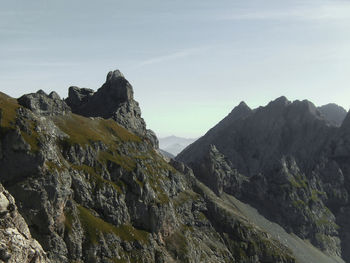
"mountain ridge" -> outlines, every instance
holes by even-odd
[[[180,137],[173,135],[170,136],[159,138],[159,147],[165,151],[169,152],[170,153],[175,156],[188,146],[188,145],[192,143],[197,139],[192,138],[188,138]]]
[[[318,107],[318,109],[329,122],[333,125],[337,127],[340,127],[342,124],[347,114],[347,111],[342,107],[334,103],[331,103]]]
[[[210,130],[197,141],[188,147],[176,157],[178,161],[183,161],[193,169],[195,176],[201,180],[219,195],[226,193],[231,194],[256,208],[268,218],[304,239],[308,239],[316,246],[330,255],[342,256],[346,261],[350,260],[347,247],[348,242],[343,231],[348,231],[348,225],[339,219],[344,217],[342,210],[347,207],[349,186],[348,181],[350,177],[346,160],[349,160],[350,152],[347,147],[349,113],[340,128],[332,124],[319,110],[314,104],[306,100],[290,102],[286,97],[282,96],[262,107],[249,111],[242,117],[232,118],[231,113]],[[208,159],[206,152],[213,152],[213,146],[218,153],[213,155]],[[340,155],[342,159],[335,157],[334,152]],[[210,167],[216,167],[213,171]]]
[[[269,262],[290,263],[297,262],[290,249],[251,222],[233,206],[214,194],[211,190],[199,182],[190,168],[174,160],[166,161],[158,152],[154,138],[150,138],[146,128],[142,125],[141,114],[130,110],[138,107],[131,94],[132,88],[119,71],[109,73],[104,87],[121,90],[120,100],[108,102],[107,115],[102,115],[103,111],[93,114],[87,111],[84,116],[75,113],[82,107],[91,108],[103,93],[71,87],[69,99],[63,100],[54,92],[47,94],[41,91],[23,96],[17,100],[0,93],[0,181],[15,199],[19,212],[25,220],[33,237],[40,243],[48,258],[46,262],[58,263],[79,262],[219,262]],[[11,256],[16,260],[20,258],[20,254],[16,253]]]

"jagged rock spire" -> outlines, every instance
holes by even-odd
[[[134,100],[132,85],[127,81],[122,73],[118,69],[107,73],[106,81],[102,86],[102,87],[95,92],[89,89],[80,89],[77,87],[71,87],[69,90],[69,96],[66,100],[67,104],[71,107],[73,113],[79,114],[88,117],[93,117],[112,118],[119,124],[127,129],[140,136],[148,138],[157,149],[158,147],[158,140],[155,134],[151,130],[147,130],[145,121],[141,116],[141,110],[137,101]]]

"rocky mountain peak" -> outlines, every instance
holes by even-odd
[[[118,70],[111,71],[107,74],[106,81],[107,82],[114,81],[119,78],[125,78],[123,74],[119,71],[121,70],[116,69]]]
[[[251,107],[250,109],[249,106],[243,101],[242,101],[235,107],[234,107],[232,111],[239,111],[237,110],[243,111],[241,110],[251,111]]]
[[[249,106],[243,101],[241,101],[237,106],[233,108],[231,112],[235,113],[242,112],[251,112],[251,108],[249,108]]]
[[[111,71],[107,74],[106,81],[96,92],[90,89],[74,87],[69,87],[69,95],[66,100],[67,104],[71,107],[73,112],[88,117],[93,117],[114,118],[118,110],[125,105],[129,105],[129,111],[135,110],[134,118],[140,118],[141,113],[138,104],[133,97],[133,88],[129,82],[125,79],[123,75],[118,69],[114,71]]]
[[[305,100],[301,101],[297,100],[290,104],[290,105],[288,113],[289,113],[289,117],[294,119],[295,118],[298,116],[303,116],[307,118],[308,119],[320,119],[324,120],[324,118],[322,118],[321,114],[315,105],[311,102],[307,100]]]
[[[238,106],[247,107],[249,106],[243,101],[241,101]]]
[[[231,112],[221,121],[214,127],[212,132],[217,131],[224,129],[225,129],[234,123],[238,120],[243,119],[249,116],[253,111],[244,101],[241,101],[237,106],[233,108]]]
[[[18,103],[34,112],[34,113],[46,116],[53,115],[63,115],[71,111],[70,107],[62,100],[56,92],[52,92],[48,95],[42,90],[40,90],[35,93],[32,93],[24,95],[18,99]]]
[[[101,117],[107,119],[111,118],[125,128],[142,137],[145,137],[158,149],[158,140],[153,131],[146,129],[146,124],[141,115],[141,110],[137,101],[134,100],[132,85],[127,81],[122,73],[118,69],[107,73],[106,82],[95,92],[90,89],[83,89],[76,87],[69,87],[69,97],[64,101],[71,107],[72,112],[87,117]]]
[[[332,126],[312,102],[305,100],[298,100],[291,102],[284,97],[280,97],[263,107],[258,108],[245,117],[232,122],[229,117],[241,109],[242,105],[237,106],[229,115],[198,140],[192,144],[177,156],[176,160],[184,162],[192,168],[195,176],[210,188],[217,194],[228,193],[238,196],[258,209],[264,212],[267,217],[275,221],[300,237],[309,239],[315,245],[331,255],[339,255],[343,253],[343,258],[350,259],[349,246],[349,240],[336,230],[339,226],[343,231],[350,228],[346,220],[350,214],[339,210],[340,206],[348,203],[348,179],[342,178],[349,178],[349,150],[350,112],[346,117],[342,126],[343,131],[339,133],[336,127]]]
[[[71,86],[69,89],[68,93],[68,97],[66,100],[67,104],[69,104],[72,109],[76,109],[80,105],[83,103],[86,103],[88,100],[95,92],[94,90],[85,88],[80,88],[75,86]]]
[[[112,118],[127,129],[129,129],[138,134],[145,134],[145,125],[144,121],[141,117],[141,111],[137,102],[133,98],[133,89],[129,82],[125,79],[123,75],[119,70],[111,71],[107,74],[106,81],[96,92],[90,89],[74,87],[69,87],[69,95],[65,102],[72,108],[73,113],[79,114],[88,117],[93,117]]]
[[[285,96],[282,96],[270,102],[267,106],[267,107],[271,106],[278,107],[276,106],[282,107],[280,106],[284,107],[290,104],[291,104],[291,100],[290,102]]]
[[[331,124],[334,126],[339,127],[341,126],[347,114],[347,111],[342,107],[334,103],[331,103],[318,107],[318,109],[321,113],[324,118]]]
[[[267,105],[254,110],[252,110],[242,104],[234,108],[231,113],[214,127],[204,136],[178,155],[178,159],[185,162],[189,162],[197,158],[201,158],[210,144],[214,144],[220,152],[224,154],[234,165],[240,172],[248,175],[252,175],[260,172],[260,170],[272,165],[272,163],[291,151],[296,158],[300,160],[300,164],[308,167],[312,166],[312,159],[308,161],[308,158],[318,152],[329,134],[333,132],[321,115],[313,103],[306,100],[290,102],[286,97],[283,96],[271,102]]]
[[[133,100],[133,89],[130,83],[126,80],[124,76],[119,70],[114,70],[116,71],[110,71],[107,75],[105,84],[96,92],[98,92],[103,96],[109,96],[116,102],[122,103],[123,102],[128,102]]]

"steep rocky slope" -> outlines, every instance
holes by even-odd
[[[298,101],[290,102],[284,96],[271,102],[266,106],[252,110],[243,102],[235,108],[229,115],[197,141],[188,147],[178,155],[177,159],[186,163],[192,168],[196,177],[206,184],[219,195],[226,193],[233,195],[255,207],[268,218],[284,227],[289,232],[294,233],[303,239],[308,239],[313,244],[329,255],[336,256],[342,256],[346,261],[350,262],[348,242],[349,230],[349,225],[345,219],[348,215],[349,175],[349,166],[350,156],[349,147],[350,115],[346,118],[341,128],[337,128],[329,122],[321,112],[309,101]]]
[[[337,127],[340,127],[347,114],[347,111],[342,107],[338,105],[333,103],[331,103],[318,107],[318,109],[326,120],[333,125]]]
[[[17,263],[19,262],[24,263],[48,263],[50,262],[42,248],[38,242],[32,238],[27,225],[23,218],[18,212],[14,198],[4,188],[0,183],[0,262]]]
[[[152,142],[155,147],[158,147],[158,141],[156,136],[152,130],[147,130],[145,122],[141,116],[141,111],[138,102],[135,101],[133,97],[133,89],[130,83],[125,79],[123,75],[118,69],[107,74],[106,81],[97,92],[89,89],[74,87],[69,87],[69,97],[64,101],[71,107],[72,112],[87,117],[94,117],[111,118],[123,127],[140,136],[148,138]]]
[[[192,170],[181,163],[174,161],[167,163],[157,151],[157,140],[146,128],[137,103],[133,99],[131,86],[118,70],[108,74],[106,83],[96,92],[75,87],[70,88],[68,99],[62,101],[54,91],[48,95],[42,91],[22,96],[17,100],[0,93],[0,181],[15,199],[20,213],[28,224],[31,234],[41,245],[51,262],[194,262],[239,262],[243,263],[274,262],[287,263],[297,262],[291,250],[264,230],[256,226],[234,206],[229,205],[217,196],[194,177]]]

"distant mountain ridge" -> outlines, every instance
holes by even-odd
[[[350,187],[350,112],[344,117],[344,109],[333,104],[317,108],[312,102],[306,100],[290,102],[286,97],[280,97],[263,107],[252,110],[243,101],[236,107],[221,121],[204,135],[178,155],[176,159],[185,163],[193,169],[195,176],[220,196],[226,193],[233,195],[247,203],[251,204],[271,220],[283,226],[288,232],[292,232],[304,239],[308,239],[316,246],[323,250],[326,254],[344,258],[346,262],[350,262],[350,244],[348,236],[350,232],[350,225],[345,219],[349,214],[348,210]]]
[[[179,137],[173,135],[167,137],[159,138],[159,147],[165,151],[170,153],[175,156],[179,153],[189,145],[195,141],[196,139],[191,138],[187,138]]]

